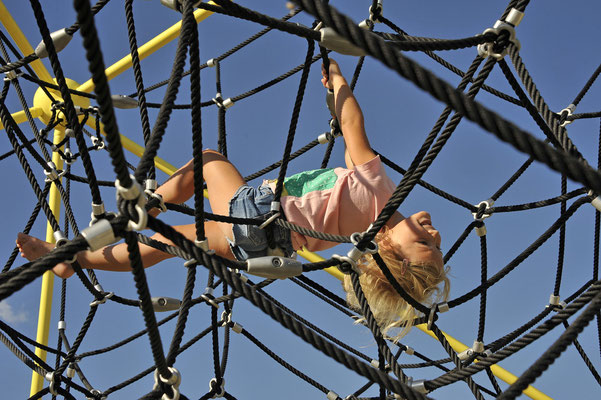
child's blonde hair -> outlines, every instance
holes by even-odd
[[[401,249],[393,243],[388,232],[388,228],[384,227],[382,231],[376,235],[375,240],[378,244],[379,254],[397,281],[408,294],[420,303],[430,305],[435,302],[444,301],[448,298],[450,283],[447,275],[448,270],[433,263],[423,262],[406,262]],[[384,334],[392,328],[401,327],[400,333],[392,336],[396,341],[408,333],[412,326],[412,321],[418,316],[414,308],[404,300],[399,295],[382,272],[371,255],[365,255],[360,259],[359,266],[363,273],[360,276],[361,287],[370,306],[371,311]],[[360,305],[352,287],[350,276],[345,274],[343,285],[344,289],[347,293],[347,302],[352,308],[360,309]]]

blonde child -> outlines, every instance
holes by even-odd
[[[301,226],[328,233],[348,236],[355,232],[362,232],[374,221],[394,190],[395,184],[387,177],[379,157],[372,151],[364,127],[363,114],[337,63],[330,59],[329,74],[322,70],[322,85],[334,92],[335,111],[346,144],[345,157],[346,168],[323,169],[305,172],[286,178],[280,205],[287,220]],[[379,246],[379,253],[399,283],[413,298],[422,303],[432,301],[434,297],[445,298],[448,292],[448,282],[440,248],[441,240],[439,232],[433,227],[430,215],[424,210],[406,218],[397,211],[377,235],[375,239]],[[211,208],[215,214],[252,218],[268,213],[274,197],[275,183],[265,181],[258,189],[248,186],[236,168],[220,153],[206,149],[203,153],[203,175],[206,182]],[[402,300],[382,273],[371,256],[367,255],[360,262],[361,275],[360,281],[373,313],[384,331],[394,326],[402,326],[416,316],[413,308]],[[265,231],[255,226],[235,225],[207,220],[205,230],[210,248],[223,257],[240,260],[266,255],[268,247]],[[83,268],[114,271],[130,271],[126,244],[116,244],[94,252],[86,251],[78,253],[78,261]],[[183,203],[193,195],[193,161],[189,161],[157,190],[166,203]],[[273,241],[287,253],[304,248],[313,251],[325,250],[336,244],[292,232],[273,224]],[[52,250],[53,245],[21,233],[16,240],[23,256],[32,261]],[[172,256],[147,245],[139,244],[144,267],[148,267]],[[70,263],[60,263],[52,269],[56,275],[66,278],[74,274]],[[343,284],[350,305],[359,309],[350,281],[347,276]],[[193,224],[174,227],[189,239],[194,241],[196,232]],[[169,240],[157,233],[152,238],[171,245]],[[159,210],[153,209],[149,213],[156,216]]]

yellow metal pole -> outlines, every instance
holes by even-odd
[[[0,21],[4,26],[15,43],[24,56],[28,56],[34,52],[32,47],[24,35],[1,0],[0,1]],[[48,82],[52,82],[52,77],[39,58],[29,64],[40,79]]]
[[[41,288],[36,341],[44,345],[48,345],[49,328],[50,324],[53,293],[54,275],[52,271],[48,271],[43,275]],[[49,206],[57,220],[59,220],[61,203],[60,194],[55,184],[52,184],[49,194]],[[30,397],[37,393],[43,388],[45,378],[33,371],[30,392]],[[63,139],[65,134],[64,128],[57,126],[54,132],[54,137],[53,142],[58,145]],[[63,169],[63,162],[58,152],[54,152],[52,158],[58,170]],[[48,222],[46,234],[46,242],[55,243],[52,226]],[[41,349],[37,348],[35,354],[44,361],[46,361],[46,351]]]
[[[495,376],[509,384],[513,384],[517,379],[517,377],[501,367],[497,365],[492,365],[491,370]],[[533,399],[538,400],[551,400],[553,399],[532,386],[528,386],[522,393]],[[457,353],[459,353],[469,348],[468,347],[448,334],[444,332],[443,333],[449,343]],[[324,261],[324,258],[316,254],[305,249],[297,252],[297,253],[310,262],[317,262]],[[337,279],[342,280],[344,275],[336,268],[331,267],[324,270]],[[428,330],[425,324],[418,325],[416,327],[436,339],[434,333]]]
[[[27,116],[25,112],[26,111],[20,111],[12,114],[11,115],[15,122],[18,124],[22,123],[27,121]],[[42,111],[40,108],[36,107],[32,107],[28,109],[34,119],[42,115]],[[4,129],[4,125],[0,122],[0,130]]]
[[[179,36],[181,25],[181,21],[179,21],[143,45],[138,48],[140,61],[172,41]],[[110,80],[117,76],[132,66],[131,54],[130,53],[106,69],[105,72],[108,80]],[[199,23],[214,13],[206,10],[199,9],[194,12],[195,20]],[[90,79],[77,88],[78,91],[86,92],[90,92],[93,90],[94,86],[92,79]]]

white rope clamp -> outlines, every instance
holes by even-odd
[[[512,9],[512,10],[505,21],[497,20],[493,27],[487,29],[483,32],[483,36],[489,33],[493,33],[499,36],[502,31],[507,31],[509,34],[509,41],[515,45],[519,51],[521,45],[515,34],[515,28],[521,20],[520,13],[518,10]],[[500,53],[495,52],[494,48],[495,44],[494,42],[488,42],[479,44],[477,48],[479,56],[483,58],[492,57],[500,61],[507,53],[507,48],[502,49]]]
[[[214,294],[214,290],[213,288],[209,286],[210,287],[206,287],[204,293],[199,297],[202,299],[208,304],[209,304],[218,309],[219,308],[219,304],[214,301],[215,298],[213,292]]]
[[[49,392],[54,396],[58,396],[58,393],[55,387],[56,383],[56,376],[55,371],[51,371],[53,372],[47,372],[44,378],[49,382]],[[59,381],[59,385],[60,387],[60,383]]]
[[[105,148],[105,143],[102,139],[95,136],[91,136],[91,139],[93,146],[97,147],[96,150],[101,150]]]
[[[165,384],[170,385],[173,392],[173,397],[169,397],[166,393],[160,398],[163,400],[178,400],[180,397],[179,387],[181,383],[181,376],[178,370],[173,367],[167,367],[172,374],[170,378],[168,379],[163,378],[159,373],[158,369],[155,370],[154,375],[155,383],[152,390],[156,390],[160,388],[159,381]]]
[[[55,163],[51,161],[47,162],[47,164],[48,168],[49,167],[50,171],[44,169],[44,173],[46,177],[44,182],[52,182],[56,180],[61,178],[66,172],[67,171],[62,170],[59,172],[56,167]]]
[[[447,302],[441,302],[443,303],[438,303],[433,305],[430,309],[430,311],[428,317],[427,330],[431,330],[434,320],[436,313],[439,312],[443,313],[448,311],[451,309],[450,308]]]
[[[138,221],[136,222],[129,220],[126,229],[130,231],[135,230],[142,230],[146,228],[148,219],[148,215],[145,209],[145,198],[141,195],[142,191],[141,185],[136,181],[134,176],[130,175],[133,184],[128,188],[123,187],[117,178],[115,182],[117,201],[120,197],[124,199],[132,201],[137,199],[137,203],[134,207],[138,215]]]
[[[365,254],[374,254],[378,252],[378,245],[373,241],[369,242],[365,250],[360,250],[357,246],[361,237],[361,233],[356,232],[351,235],[351,242],[354,246],[347,254],[346,256],[341,256],[337,254],[333,254],[332,257],[337,260],[341,263],[345,262],[349,264],[353,270],[361,276],[362,272],[358,267],[357,264],[360,258]],[[349,272],[342,270],[339,264],[338,269],[342,272],[346,274]]]
[[[90,303],[90,306],[98,306],[98,305],[106,303],[107,299],[109,299],[114,296],[114,292],[107,292],[109,293],[103,292],[104,296],[102,299],[97,299]],[[101,291],[103,290],[98,290]]]
[[[564,309],[567,307],[567,303],[563,301],[561,301],[560,296],[557,296],[553,294],[551,294],[549,300],[549,304],[548,306],[558,310]]]
[[[72,38],[72,36],[68,34],[65,28],[50,33],[50,36],[55,48],[55,50],[57,53],[64,49],[68,45]],[[40,59],[48,57],[48,52],[45,44],[43,39],[37,46],[34,52]]]
[[[24,74],[20,71],[13,70],[5,72],[4,82],[14,80],[23,75]]]
[[[596,196],[591,202],[591,204],[597,211],[601,212],[601,198],[600,196]],[[594,196],[594,193],[591,189],[588,193],[589,196]]]
[[[179,299],[167,297],[152,297],[151,300],[152,305],[155,312],[162,312],[178,310],[181,306],[181,302]]]
[[[115,243],[118,239],[115,235],[111,223],[105,219],[100,219],[87,228],[84,229],[81,233],[84,238],[87,241],[89,249],[92,251],[98,250],[108,245]]]
[[[561,127],[565,127],[566,125],[570,124],[574,121],[572,120],[568,120],[568,118],[572,115],[575,110],[576,106],[574,104],[570,104],[569,106],[563,109],[559,112],[559,116],[562,116],[565,111],[566,115],[567,113],[566,118],[560,125]]]
[[[243,326],[237,323],[232,321],[232,317],[231,312],[223,311],[221,317],[223,323],[228,325],[234,332],[239,334],[243,331]]]
[[[148,189],[144,191],[147,196],[148,196],[149,200],[153,198],[154,198],[158,199],[159,203],[157,207],[162,213],[167,212],[167,208],[165,204],[164,200],[161,194],[152,191]]]
[[[225,383],[225,379],[223,377],[221,380],[221,384],[219,388],[220,392],[214,394],[211,398],[215,398],[224,397],[225,393],[225,389],[224,387]],[[209,383],[209,390],[213,390],[213,387],[217,384],[217,380],[216,378],[212,378]]]

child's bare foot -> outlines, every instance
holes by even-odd
[[[30,261],[33,261],[43,256],[54,249],[54,245],[23,233],[19,233],[16,242],[22,256]],[[74,274],[74,272],[70,264],[66,263],[60,263],[53,267],[53,272],[58,276],[62,278],[68,278]]]

